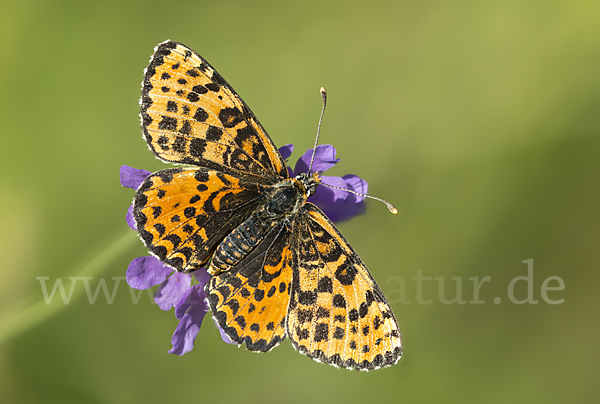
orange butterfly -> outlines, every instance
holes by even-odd
[[[210,307],[217,322],[231,339],[253,351],[267,352],[288,336],[297,350],[313,359],[344,368],[367,370],[392,365],[401,357],[402,347],[398,324],[386,299],[363,262],[333,224],[318,207],[307,201],[321,181],[318,174],[303,173],[290,178],[283,158],[248,106],[206,60],[189,48],[177,42],[167,41],[157,46],[145,74],[142,91],[141,113],[144,136],[151,150],[164,161],[189,165],[160,171],[147,177],[137,191],[134,201],[134,216],[140,236],[152,254],[177,271],[188,273],[207,265],[211,277],[205,288]]]

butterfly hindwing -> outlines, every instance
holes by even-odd
[[[219,325],[237,344],[245,343],[247,349],[254,351],[267,352],[285,338],[285,319],[290,296],[290,288],[292,277],[291,263],[292,255],[289,246],[290,229],[284,224],[280,224],[272,229],[257,246],[232,269],[212,277],[206,287],[208,301],[213,314]]]
[[[287,177],[287,170],[284,162],[275,146],[250,109],[231,87],[210,64],[194,51],[180,43],[168,41],[158,45],[146,71],[142,87],[141,114],[144,136],[151,150],[160,158],[169,162],[191,164],[210,168],[240,176],[251,176],[255,182],[272,183]]]
[[[203,168],[171,168],[154,173],[147,177],[138,190],[134,202],[134,216],[140,236],[150,251],[162,261],[181,272],[190,272],[202,267],[212,252],[224,237],[249,216],[264,199],[259,185],[245,182],[235,177],[216,171]]]
[[[368,370],[391,365],[397,362],[402,352],[402,346],[399,328],[391,308],[377,284],[360,258],[326,216],[314,204],[306,203],[294,221],[293,249],[294,253],[294,271],[291,296],[287,320],[287,333],[296,349],[313,359],[344,368]]]

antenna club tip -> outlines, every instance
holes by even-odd
[[[383,201],[386,205],[391,213],[395,215],[398,214],[398,210],[390,203],[386,201]]]
[[[323,99],[326,100],[327,96],[327,92],[325,88],[323,87],[320,88],[320,93]]]

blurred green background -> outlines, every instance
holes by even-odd
[[[1,64],[0,231],[0,399],[1,403],[294,402],[436,402],[455,403],[597,402],[600,371],[598,331],[600,164],[600,3],[596,1],[523,0],[493,1],[308,1],[304,2],[220,1],[4,1],[0,5]],[[38,277],[46,277],[49,289],[60,278],[69,290],[69,276],[89,276],[92,293],[104,278],[112,293],[116,277],[123,277],[130,260],[146,253],[123,219],[134,192],[119,186],[119,167],[124,164],[154,171],[167,167],[152,156],[141,137],[138,115],[139,84],[154,46],[167,38],[183,42],[208,59],[248,103],[278,145],[295,143],[293,161],[312,144],[321,106],[319,86],[328,88],[329,102],[322,129],[322,143],[335,145],[342,160],[328,175],[358,174],[369,182],[371,194],[391,200],[402,212],[394,217],[378,202],[368,202],[367,214],[338,226],[366,262],[393,306],[403,334],[405,354],[397,366],[367,373],[349,372],[314,362],[294,351],[288,340],[268,354],[257,355],[222,342],[211,320],[204,323],[193,352],[181,357],[166,354],[177,322],[172,312],[162,312],[144,295],[136,306],[123,280],[111,305],[102,293],[91,305],[79,280],[67,306],[57,293],[51,305],[45,305]],[[508,298],[508,286],[515,277],[527,275],[528,260],[533,258],[533,304],[515,304]],[[548,298],[563,303],[550,305],[540,295],[544,280],[552,276],[562,278],[565,288],[548,292]],[[444,304],[438,291],[441,282],[446,300],[454,299],[458,280],[465,304]],[[484,304],[474,304],[473,277],[484,278],[479,298]],[[416,276],[435,278],[422,283],[422,297],[431,304],[419,304]],[[528,293],[526,281],[516,282],[515,297],[524,300]],[[546,286],[560,285],[556,278]]]

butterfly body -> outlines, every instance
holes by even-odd
[[[286,179],[271,187],[266,187],[267,195],[261,207],[229,234],[225,238],[218,246],[212,259],[208,272],[213,276],[229,270],[238,263],[259,244],[263,241],[266,235],[278,224],[283,221],[290,227],[293,217],[304,204],[307,198],[305,187],[298,179]]]
[[[209,305],[217,322],[232,340],[252,351],[266,352],[288,337],[296,349],[314,359],[340,367],[365,370],[392,365],[401,357],[402,345],[396,320],[381,290],[358,255],[322,211],[306,199],[314,193],[320,180],[317,174],[304,173],[289,179],[285,162],[252,112],[226,81],[199,55],[180,43],[168,41],[158,45],[146,71],[142,88],[141,113],[144,136],[151,150],[161,159],[191,166],[166,169],[148,176],[137,192],[134,202],[134,216],[140,236],[150,251],[162,261],[181,272],[194,272],[211,260],[208,272],[212,275],[205,288]]]

